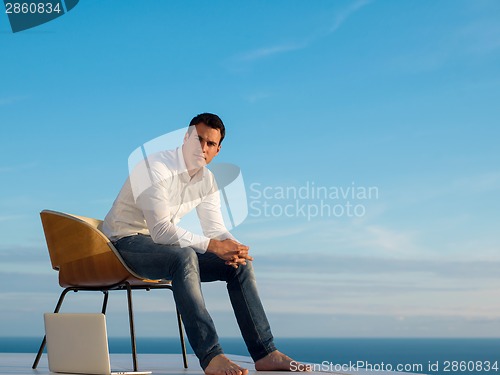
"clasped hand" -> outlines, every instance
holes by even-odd
[[[231,239],[227,239],[222,241],[214,240],[210,240],[208,251],[215,253],[221,259],[225,260],[225,264],[233,267],[237,268],[241,265],[246,265],[247,260],[251,261],[254,259],[249,254],[249,247],[235,241]]]

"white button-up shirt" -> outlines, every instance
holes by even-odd
[[[163,151],[151,155],[131,172],[103,223],[103,232],[113,241],[127,236],[139,234],[151,235],[154,242],[161,244],[175,245],[183,247],[192,247],[198,252],[205,252],[211,239],[234,239],[225,226],[221,212],[220,196],[214,176],[206,167],[201,168],[193,177],[189,176],[184,160],[181,146],[175,150]],[[196,234],[177,225],[182,217],[195,208],[197,213],[204,235]]]

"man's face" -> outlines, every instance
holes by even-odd
[[[183,148],[186,165],[190,171],[192,169],[197,169],[210,163],[220,150],[220,143],[221,135],[219,129],[214,129],[202,123],[194,125],[195,129],[191,129],[191,134],[187,133],[184,139],[184,143]]]

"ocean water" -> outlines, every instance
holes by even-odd
[[[422,373],[437,375],[456,375],[500,374],[500,339],[393,339],[371,338],[367,339],[353,338],[276,338],[276,344],[279,349],[299,361],[317,363],[320,370],[349,370],[350,365],[363,365],[367,368]],[[137,338],[137,349],[139,353],[180,353],[180,344],[178,338]],[[0,352],[21,353],[35,353],[38,349],[41,338],[0,338]],[[232,354],[249,355],[241,338],[220,338],[225,352]],[[109,338],[110,353],[130,353],[130,338]],[[188,352],[193,352],[188,345]]]

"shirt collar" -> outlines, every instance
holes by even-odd
[[[182,146],[181,146],[176,149],[178,161],[179,161],[179,170],[180,174],[179,175],[183,182],[189,183],[190,182],[197,182],[201,180],[206,172],[206,167],[201,168],[195,175],[191,178],[188,172],[185,162],[182,150]]]

